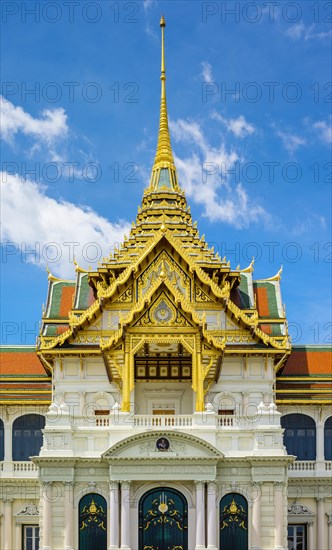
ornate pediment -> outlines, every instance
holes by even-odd
[[[106,459],[110,462],[124,459],[134,461],[146,461],[147,459],[164,460],[168,458],[175,458],[181,460],[217,460],[225,456],[211,444],[193,435],[184,433],[164,430],[156,430],[156,431],[140,433],[125,439],[117,443],[102,455],[104,459]]]
[[[187,316],[179,309],[165,292],[162,292],[154,301],[151,305],[139,318],[132,326],[141,327],[161,327],[166,326],[175,328],[182,327],[194,327],[193,323],[189,322]]]
[[[17,515],[18,516],[39,516],[39,510],[37,506],[33,504],[29,504],[31,505],[28,505],[20,511]]]
[[[190,299],[190,278],[174,259],[165,251],[163,251],[154,259],[138,278],[137,283],[137,290],[139,299],[145,296],[148,291],[155,282],[163,274],[181,294],[185,298]]]
[[[306,506],[294,503],[289,507],[288,508],[288,515],[303,516],[313,515],[312,514],[312,513],[308,507]]]

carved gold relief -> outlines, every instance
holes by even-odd
[[[133,299],[133,285],[132,285],[124,291],[120,296],[116,298],[115,302],[127,303],[131,303]]]
[[[190,297],[190,279],[174,260],[166,252],[162,252],[151,264],[147,270],[138,278],[138,292],[139,298],[144,296],[156,280],[160,278],[163,271],[165,276],[177,289],[185,297]]]
[[[203,302],[205,303],[214,301],[199,287],[200,286],[195,285],[195,301],[198,302]]]

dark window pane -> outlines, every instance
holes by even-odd
[[[43,416],[35,414],[31,414],[27,415],[23,415],[15,420],[13,426],[13,460],[29,460],[29,456],[38,455],[42,444],[42,430],[45,424],[45,419]]]
[[[284,436],[284,444],[287,450],[288,454],[295,455],[298,460],[316,460],[316,430],[315,421],[309,416],[301,414],[288,414],[281,418],[281,424],[284,429],[285,427]]]

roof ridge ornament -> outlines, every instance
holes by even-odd
[[[147,192],[179,192],[180,190],[178,183],[177,174],[172,149],[168,121],[168,117],[166,95],[166,81],[165,58],[165,39],[164,34],[166,23],[163,14],[160,19],[161,35],[161,93],[160,116],[158,139],[155,159],[152,169],[150,184]]]

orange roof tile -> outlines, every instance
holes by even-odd
[[[66,286],[68,287],[62,287],[62,293],[61,298],[60,309],[59,313],[61,317],[68,317],[70,311],[72,307],[72,303],[73,297],[75,291],[75,287]]]
[[[332,354],[331,350],[323,350],[325,351],[315,350],[310,351],[308,350],[293,350],[279,376],[306,375],[332,375]]]
[[[259,287],[255,289],[256,295],[256,299],[257,307],[259,314],[260,317],[268,317],[269,315],[269,309],[268,296],[266,288]]]
[[[12,351],[0,352],[0,375],[45,375],[46,373],[35,351],[16,351]]]

